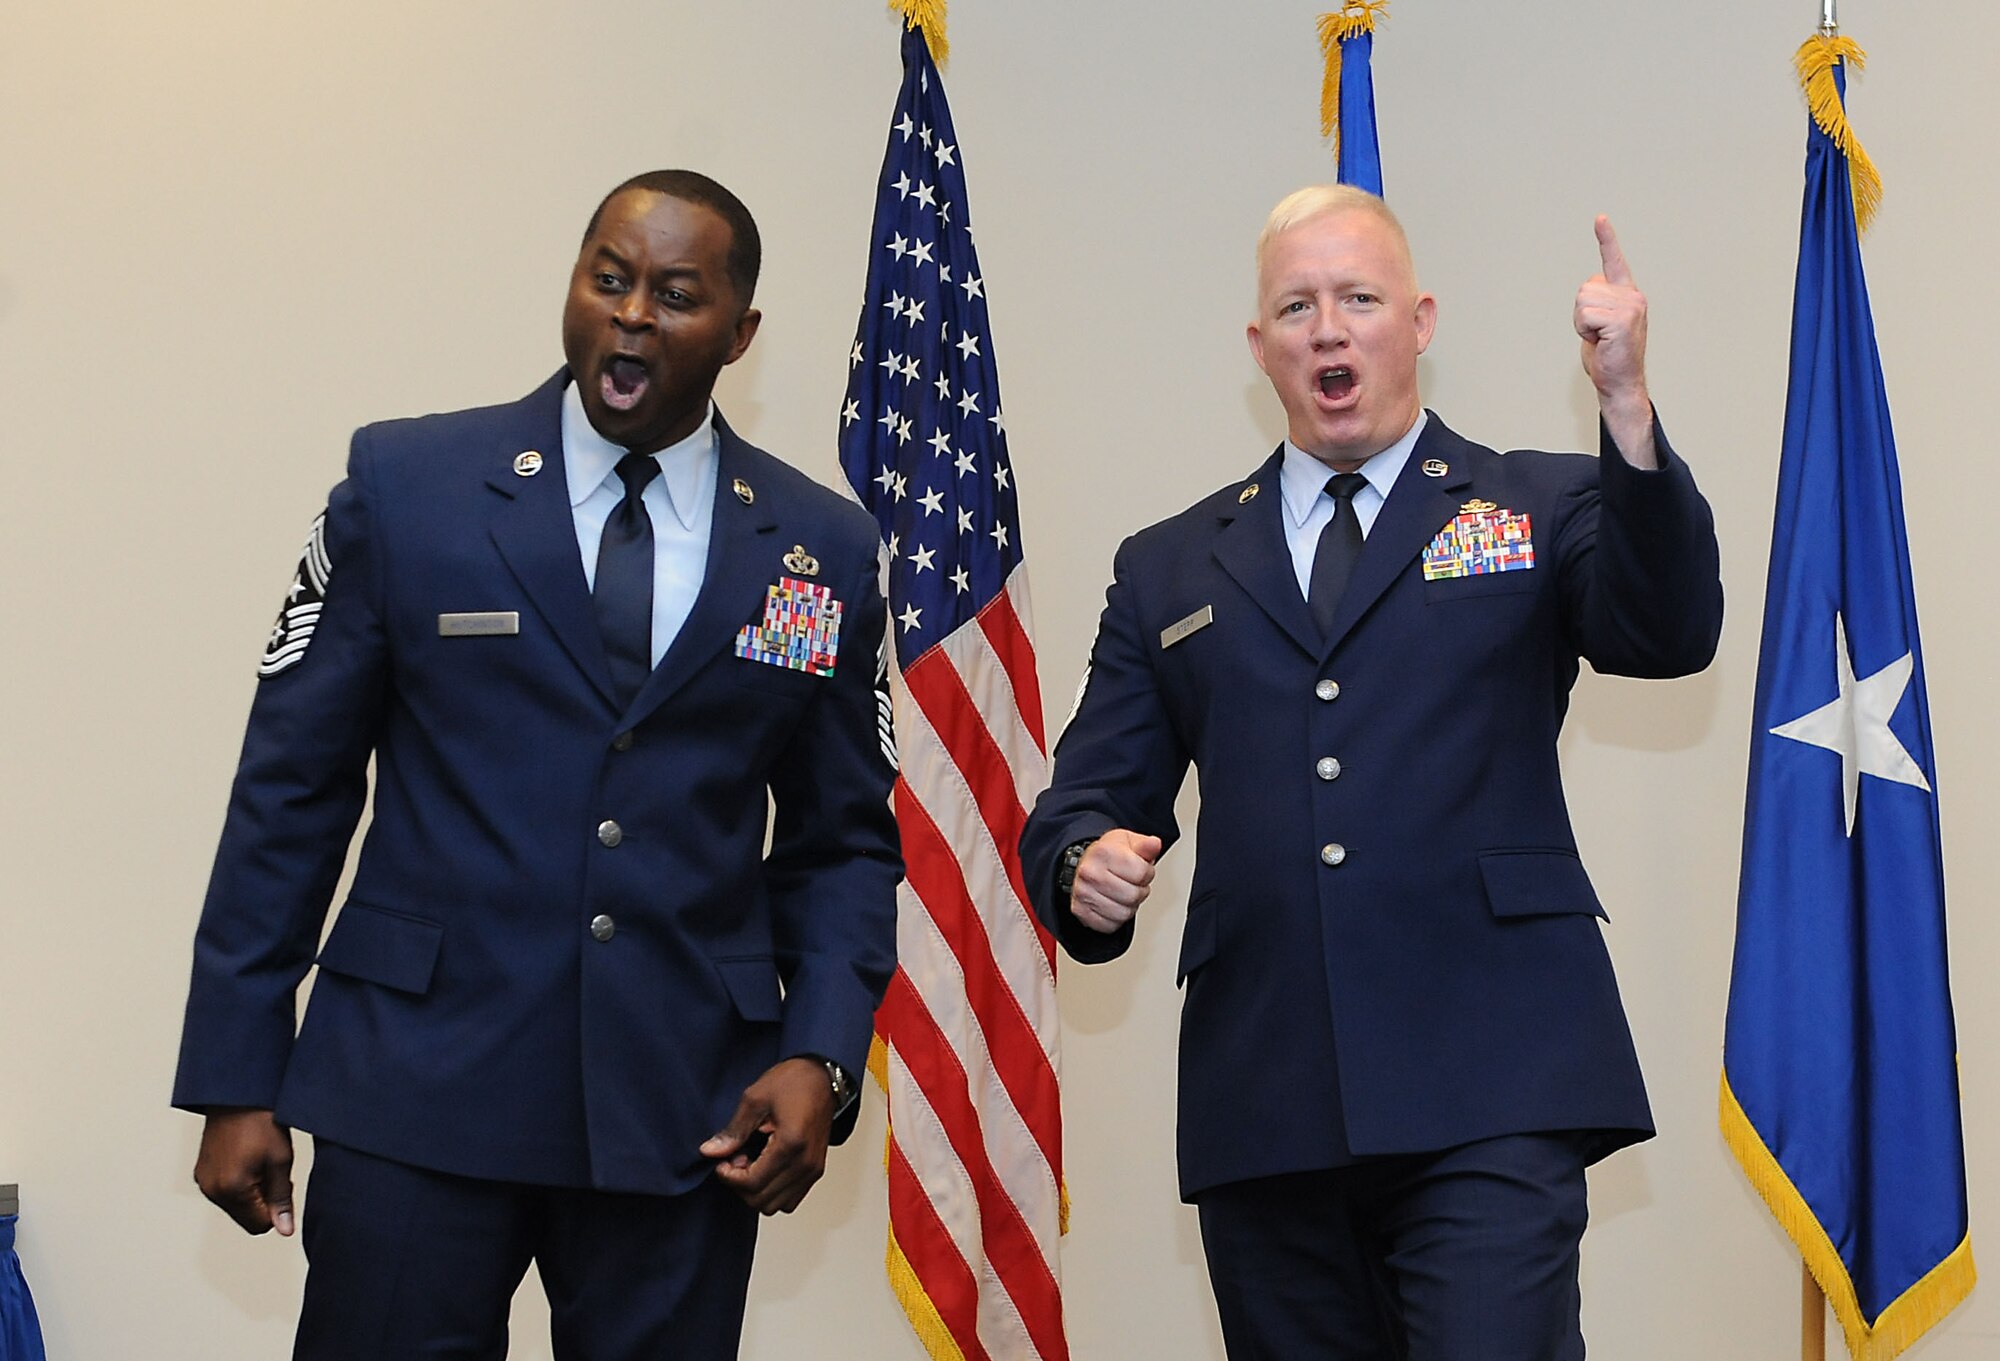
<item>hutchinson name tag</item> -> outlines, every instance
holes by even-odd
[[[1164,629],[1160,635],[1160,644],[1163,650],[1176,644],[1213,622],[1213,611],[1210,605],[1202,608]]]
[[[519,634],[519,613],[512,611],[496,612],[442,613],[438,616],[438,632],[441,637],[510,636]]]

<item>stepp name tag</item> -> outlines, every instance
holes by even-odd
[[[441,613],[438,617],[438,632],[441,637],[509,636],[519,634],[519,613],[514,611],[492,612]]]
[[[1213,611],[1210,605],[1202,608],[1164,629],[1160,636],[1160,644],[1163,650],[1174,645],[1213,622]]]

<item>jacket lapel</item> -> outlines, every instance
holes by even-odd
[[[1432,414],[1370,529],[1319,656],[1330,653],[1447,522],[1458,512],[1462,490],[1472,482],[1471,447]],[[1434,460],[1446,466],[1442,477],[1425,473],[1423,465]]]
[[[1254,484],[1259,493],[1225,508],[1213,551],[1220,565],[1302,650],[1317,657],[1321,651],[1319,633],[1299,587],[1282,520],[1281,469],[1284,449],[1282,445],[1244,484],[1245,491]]]
[[[519,420],[501,460],[488,477],[488,485],[505,500],[491,521],[490,533],[505,562],[564,650],[607,701],[613,700],[614,691],[579,552],[563,460],[560,409],[568,374],[564,369],[518,405]],[[530,449],[541,454],[542,464],[538,474],[524,477],[515,472],[515,456]]]
[[[687,620],[635,699],[626,720],[636,724],[671,697],[704,665],[732,648],[735,633],[761,616],[763,595],[780,574],[783,548],[774,532],[778,525],[774,486],[759,477],[752,449],[729,428],[718,410],[715,421],[719,447],[719,464],[709,548],[701,587]],[[740,482],[753,498],[746,502],[736,489]]]

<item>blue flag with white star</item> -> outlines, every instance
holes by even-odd
[[[1829,49],[1834,136],[1810,125],[1786,415],[1752,732],[1736,941],[1726,1026],[1721,1118],[1728,1142],[1831,1301],[1855,1358],[1893,1357],[1962,1299],[1972,1280],[1954,1028],[1947,973],[1944,886],[1934,760],[1896,454],[1860,254],[1848,157],[1840,55]]]

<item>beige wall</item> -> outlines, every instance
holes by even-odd
[[[24,1184],[23,1251],[55,1357],[221,1361],[283,1354],[301,1272],[296,1244],[243,1238],[188,1183],[196,1122],[166,1108],[189,943],[265,629],[354,425],[372,418],[512,398],[558,363],[557,308],[573,245],[596,194],[633,169],[681,163],[713,171],[752,204],[767,235],[764,332],[721,396],[737,426],[827,480],[877,170],[898,77],[896,33],[877,0],[606,4],[80,0],[9,7],[0,42],[0,596],[7,649],[0,917],[0,1178]],[[1426,396],[1457,428],[1499,445],[1579,446],[1592,431],[1567,313],[1574,286],[1594,268],[1590,214],[1610,211],[1653,306],[1653,377],[1666,422],[1718,509],[1731,616],[1716,666],[1675,686],[1585,677],[1564,749],[1582,848],[1599,884],[1663,1134],[1596,1171],[1584,1318],[1596,1354],[1634,1361],[1783,1357],[1795,1332],[1796,1260],[1727,1158],[1713,1123],[1748,725],[1782,405],[1805,120],[1788,59],[1818,16],[1812,3],[1404,3],[1382,36],[1376,70],[1389,185],[1441,307]],[[1316,5],[960,0],[948,78],[973,192],[1037,598],[1044,689],[1059,714],[1080,673],[1116,538],[1254,466],[1282,427],[1244,345],[1253,234],[1279,193],[1330,171],[1317,131]],[[1841,17],[1874,58],[1852,102],[1889,194],[1866,254],[1900,440],[1940,762],[1974,1206],[2000,1195],[2000,1011],[1983,985],[2000,945],[1992,839],[2000,736],[1979,689],[1994,675],[1992,479],[1985,421],[2000,304],[1988,97],[2000,6],[1848,0]],[[1191,855],[1173,856],[1134,955],[1113,968],[1064,972],[1072,1231],[1063,1259],[1078,1358],[1220,1358],[1192,1215],[1173,1199],[1173,957]],[[746,1355],[919,1358],[881,1280],[880,1110],[863,1130],[800,1216],[771,1226],[757,1271]],[[1990,1288],[1917,1354],[1947,1361],[1995,1356],[2000,1312]],[[526,1299],[517,1356],[546,1357],[543,1317]]]

